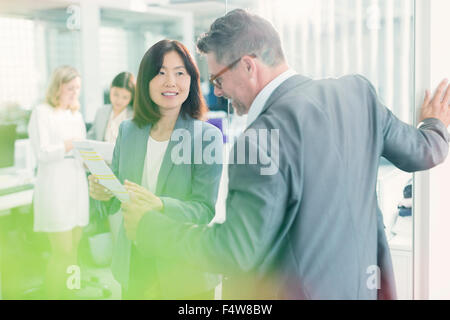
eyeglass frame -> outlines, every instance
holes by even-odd
[[[217,80],[217,79],[225,73],[233,68],[245,55],[244,55],[227,66],[225,67],[215,75],[211,75],[209,79],[209,81],[211,84],[219,89],[222,89],[222,84],[218,83]],[[256,54],[249,54],[250,57],[255,58],[257,57]]]

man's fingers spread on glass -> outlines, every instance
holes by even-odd
[[[429,90],[426,90],[425,93],[424,102],[424,106],[428,106],[431,100],[431,94]]]
[[[446,79],[444,79],[439,85],[434,96],[432,103],[435,105],[439,104],[440,106],[442,95],[447,86],[448,80]]]
[[[450,97],[450,85],[446,87],[448,88],[447,89],[442,102],[444,108],[448,108],[449,107]]]

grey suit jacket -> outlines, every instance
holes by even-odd
[[[321,299],[362,299],[395,298],[395,288],[392,266],[382,218],[377,206],[376,185],[380,157],[383,156],[399,168],[409,172],[428,169],[442,162],[448,153],[448,133],[442,122],[436,119],[427,119],[419,129],[401,122],[380,102],[372,85],[364,77],[354,76],[316,81],[300,76],[294,76],[283,83],[274,91],[259,116],[248,129],[279,129],[279,145],[265,147],[254,138],[243,135],[237,141],[245,139],[247,147],[256,146],[276,163],[278,170],[274,175],[261,175],[261,169],[265,162],[244,165],[234,164],[229,166],[229,191],[227,201],[225,223],[209,228],[184,224],[154,212],[147,213],[139,223],[137,239],[138,248],[147,254],[166,256],[180,254],[206,268],[230,275],[229,291],[223,293],[226,298]],[[373,276],[377,266],[381,272],[381,288],[377,290]],[[164,252],[158,249],[159,241],[166,244]]]
[[[178,129],[183,129],[190,134],[191,140],[189,146],[191,153],[190,164],[177,164],[172,161],[172,151],[178,144],[177,139],[171,139],[163,159],[158,177],[155,194],[162,200],[164,207],[163,214],[179,221],[208,224],[214,216],[214,209],[217,196],[222,169],[221,163],[201,164],[194,164],[194,148],[199,147],[194,143],[194,139],[201,140],[204,136],[219,137],[203,143],[201,151],[213,147],[218,152],[217,156],[222,158],[222,136],[220,131],[211,124],[180,115],[177,120],[172,137]],[[191,296],[214,288],[218,283],[217,277],[206,274],[197,268],[184,268],[180,270],[176,257],[165,259],[151,257],[145,261],[138,262],[147,267],[152,279],[158,282],[161,290],[159,298],[177,298]],[[121,123],[113,155],[112,170],[122,183],[126,179],[141,185],[148,140],[151,128],[150,124],[140,128],[131,120],[126,120]],[[125,230],[122,223],[114,250],[112,268],[113,273],[116,279],[127,291],[130,275],[130,257],[132,244],[126,236]],[[96,201],[99,210],[111,214],[117,212],[120,208],[120,201],[114,198],[108,202]]]
[[[87,133],[87,139],[102,141],[104,141],[106,130],[108,123],[112,110],[112,105],[108,104],[103,106],[97,110],[95,118],[93,123],[91,127]],[[128,119],[132,118],[133,114],[133,109],[130,105],[127,109],[127,117]]]

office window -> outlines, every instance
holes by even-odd
[[[67,29],[66,24],[58,24],[47,24],[46,29],[46,53],[49,75],[50,75],[53,70],[62,65],[69,65],[76,68],[80,72],[82,72],[81,53],[81,46],[80,31]]]
[[[40,77],[35,64],[36,39],[34,30],[35,26],[34,22],[30,20],[13,18],[0,17],[0,68],[1,72],[0,81],[0,105],[7,103],[17,104],[23,108],[30,109],[37,100],[40,95],[38,91],[38,84]]]
[[[357,73],[366,76],[376,87],[384,103],[402,120],[408,122],[412,121],[413,50],[411,50],[413,39],[413,1],[407,0],[284,0],[275,2],[270,0],[247,2],[249,10],[268,18],[280,33],[287,58],[291,66],[300,73],[314,78],[335,77]],[[230,6],[238,5],[241,0],[229,0]]]

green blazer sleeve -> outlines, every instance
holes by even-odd
[[[202,160],[202,164],[192,164],[192,170],[191,193],[188,199],[178,199],[173,197],[161,196],[164,208],[162,213],[181,222],[194,222],[200,224],[206,224],[210,222],[214,216],[215,212],[215,208],[222,170],[222,164],[214,162],[209,164]],[[216,153],[216,159],[222,160],[222,152],[223,148],[222,141],[222,134],[209,134],[216,137],[209,145],[203,145],[203,152],[207,148],[213,147]],[[205,131],[205,135],[218,129],[211,127]]]

